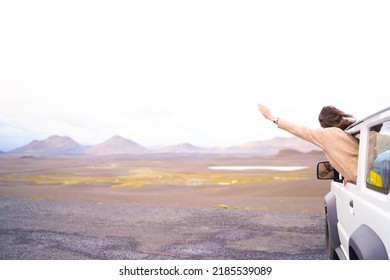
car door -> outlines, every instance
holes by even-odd
[[[338,226],[341,248],[347,258],[352,259],[357,257],[357,251],[364,246],[366,251],[371,249],[369,247],[379,245],[385,247],[386,253],[381,256],[389,255],[390,251],[390,202],[389,198],[390,182],[390,117],[389,111],[365,121],[360,127],[360,132],[356,137],[360,138],[359,153],[359,160],[357,184],[348,183],[345,187],[340,183],[333,182],[336,195]],[[370,254],[375,258],[377,247],[375,247]]]
[[[358,200],[358,188],[356,184],[349,183],[345,186],[341,183],[336,182],[332,181],[332,188],[335,189],[336,197],[337,213],[338,223],[337,225],[339,234],[340,242],[340,246],[343,251],[344,255],[348,258],[349,254],[349,238],[359,225],[358,218],[356,216],[355,209],[356,203]]]
[[[360,199],[354,200],[354,213],[359,223],[364,225],[372,231],[372,238],[378,238],[384,245],[389,256],[390,252],[390,199],[389,195],[390,187],[390,117],[388,111],[387,116],[383,114],[367,124],[366,131],[366,149],[364,161],[358,162],[363,165],[364,169],[358,171],[363,175],[360,182],[361,184]],[[370,245],[372,240],[366,239],[365,243]]]

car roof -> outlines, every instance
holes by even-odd
[[[360,129],[359,130],[359,125],[366,121],[367,120],[375,116],[387,111],[390,111],[390,107],[388,107],[381,110],[366,117],[359,120],[358,120],[348,127],[346,130],[347,131],[353,134],[354,134],[358,133]]]

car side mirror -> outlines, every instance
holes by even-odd
[[[330,161],[325,161],[323,162],[319,162],[317,165],[317,179],[323,180],[327,180],[332,179],[336,182],[343,182],[343,178],[339,172],[328,162]]]
[[[335,177],[335,170],[331,164],[330,165],[329,161],[325,161],[323,162],[319,162],[317,165],[317,179],[324,180],[330,179],[334,179]]]

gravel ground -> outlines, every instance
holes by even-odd
[[[206,208],[178,208],[157,206],[91,203],[7,198],[0,198],[0,259],[44,260],[51,259],[69,260],[98,259],[111,260],[218,259],[308,260],[325,259],[324,217],[320,214],[292,213],[254,210],[250,211]]]

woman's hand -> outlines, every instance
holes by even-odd
[[[270,112],[269,108],[259,103],[256,105],[258,105],[258,109],[266,119],[273,121],[274,121],[275,118],[274,117]]]

